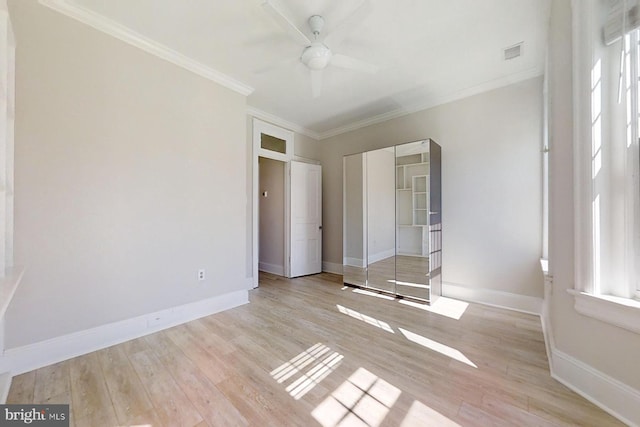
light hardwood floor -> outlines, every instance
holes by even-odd
[[[72,426],[150,425],[155,426],[279,426],[448,426],[549,426],[554,425],[615,426],[621,423],[550,378],[539,319],[534,316],[440,298],[433,308],[367,294],[342,287],[341,276],[324,274],[290,280],[262,273],[259,288],[250,292],[251,304],[15,377],[10,391],[9,403],[71,403]]]

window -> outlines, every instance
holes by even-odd
[[[269,134],[261,133],[260,136],[260,148],[264,150],[268,150],[283,154],[286,154],[286,141],[280,138],[275,137]]]
[[[630,212],[634,220],[632,241],[629,250],[631,265],[632,288],[635,292],[634,298],[640,300],[640,147],[640,29],[636,29],[625,37],[625,53],[627,57],[625,73],[629,95],[627,99],[627,132],[626,149],[628,153],[627,177],[630,183],[630,196],[633,202]]]
[[[624,70],[620,79],[621,89],[625,92],[619,96],[625,101],[624,122],[625,137],[623,149],[626,155],[625,162],[625,169],[627,209],[627,230],[630,230],[626,250],[628,285],[631,290],[629,295],[636,298],[640,296],[640,202],[640,178],[639,174],[640,164],[640,158],[638,149],[640,133],[640,86],[639,82],[640,74],[640,30],[636,29],[628,33],[624,38],[624,59],[622,69]]]
[[[294,143],[293,132],[287,130],[263,121],[253,118],[254,149],[257,155],[285,162],[290,161],[293,157],[293,145]]]
[[[574,33],[574,79],[576,84],[574,94],[574,148],[575,190],[576,194],[575,213],[577,225],[575,236],[576,280],[574,293],[576,310],[581,313],[635,332],[640,333],[640,244],[640,153],[638,149],[640,132],[640,94],[639,90],[640,64],[640,19],[635,2],[615,0],[610,2],[589,1],[575,2],[573,11]]]

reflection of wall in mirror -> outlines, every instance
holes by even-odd
[[[364,208],[364,154],[355,154],[351,156],[345,156],[344,161],[345,198],[344,202],[345,220],[345,243],[343,261],[345,265],[350,265],[354,267],[365,267],[364,242],[365,237]]]
[[[366,152],[367,190],[368,244],[367,260],[369,264],[395,255],[395,157],[393,149],[383,149]]]
[[[345,240],[343,262],[346,265],[357,267],[365,267],[366,263],[364,249],[365,228],[364,219],[364,170],[363,166],[364,154],[356,154],[344,157],[344,165],[345,197],[344,204],[345,226]]]

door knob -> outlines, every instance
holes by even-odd
[[[322,230],[322,226],[321,224],[318,228],[318,229]]]

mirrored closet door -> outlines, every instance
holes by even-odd
[[[344,283],[405,297],[431,302],[441,294],[441,196],[440,187],[441,159],[440,146],[431,140],[424,140],[344,157],[344,230],[343,259]]]

